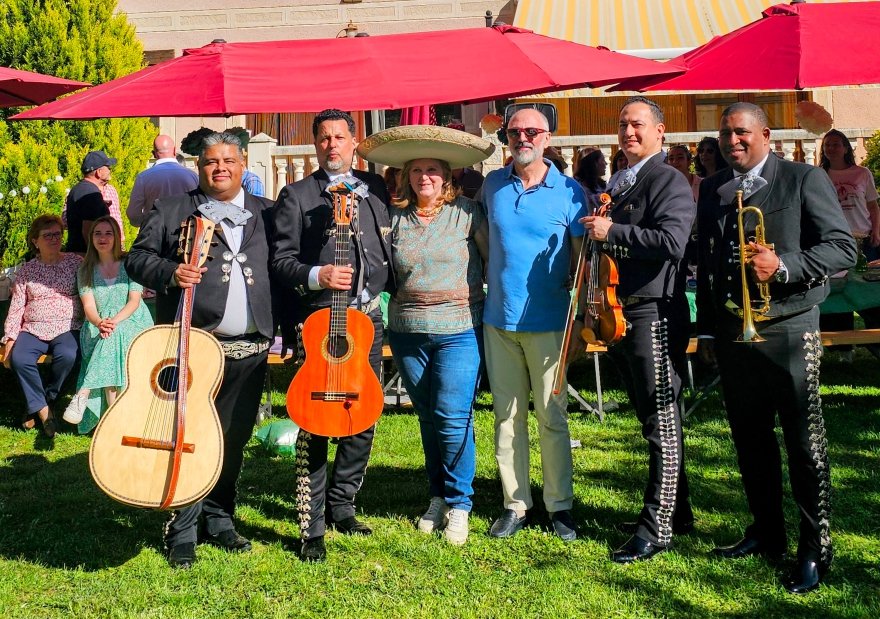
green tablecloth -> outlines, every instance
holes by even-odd
[[[880,307],[880,282],[865,281],[863,273],[850,270],[845,278],[831,278],[831,289],[827,298],[820,306],[820,311],[825,314],[842,313],[849,313],[863,309],[875,307]],[[696,321],[695,291],[688,289],[687,294],[692,322]]]
[[[831,278],[831,290],[827,298],[820,307],[821,313],[846,313],[874,307],[880,307],[880,282],[873,282],[864,280],[864,273],[860,273],[850,270],[845,278]]]

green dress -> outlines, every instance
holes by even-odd
[[[80,332],[80,344],[82,359],[77,382],[77,391],[88,388],[90,392],[83,418],[77,427],[81,435],[90,432],[97,424],[106,406],[103,388],[116,386],[122,389],[125,385],[125,365],[127,352],[134,337],[153,324],[152,316],[142,299],[137,308],[130,317],[118,324],[110,337],[102,339],[97,327],[86,320]],[[129,292],[143,292],[143,287],[129,278],[121,263],[118,274],[113,281],[104,280],[98,269],[93,270],[93,287],[79,286],[79,294],[91,293],[94,297],[97,312],[100,318],[109,318],[117,314],[127,303]]]

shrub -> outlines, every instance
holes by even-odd
[[[0,265],[14,264],[23,258],[17,238],[23,236],[32,216],[41,212],[61,213],[65,188],[80,179],[80,164],[87,151],[100,149],[118,159],[111,182],[119,192],[123,214],[127,204],[135,175],[145,167],[157,129],[146,119],[105,119],[93,121],[33,121],[9,122],[5,120],[19,109],[0,110],[0,139],[4,145],[0,150],[0,193],[4,194],[0,207]],[[125,15],[115,14],[116,0],[4,0],[0,5],[0,65],[98,84],[138,70],[143,66],[143,49]],[[45,194],[35,195],[46,180],[59,175],[65,179],[62,185],[50,183]],[[136,232],[123,216],[127,242],[135,238]],[[31,187],[31,194],[21,195],[20,188]],[[14,189],[18,196],[8,197]]]

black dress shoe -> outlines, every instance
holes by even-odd
[[[352,516],[333,523],[334,528],[341,533],[348,535],[360,535],[367,536],[372,534],[372,529],[364,523],[359,521],[356,517]]]
[[[230,552],[249,552],[252,548],[252,543],[246,538],[237,533],[234,529],[227,529],[215,535],[205,535],[204,541],[213,545],[224,549]]]
[[[196,543],[182,543],[170,547],[167,553],[167,560],[170,566],[177,569],[188,569],[192,566],[196,559]]]
[[[695,530],[695,522],[693,520],[683,523],[673,523],[672,530],[674,535],[687,535],[691,533]],[[622,522],[614,526],[620,532],[631,535],[635,535],[638,528],[638,522]]]
[[[667,547],[654,544],[634,534],[625,544],[611,554],[611,561],[624,564],[647,560],[667,549]]]
[[[577,529],[576,524],[569,510],[562,510],[551,513],[551,523],[555,534],[565,542],[577,540]]]
[[[497,520],[492,525],[489,532],[490,537],[499,538],[507,538],[513,536],[525,526],[527,519],[526,515],[519,517],[514,509],[505,509]]]
[[[737,559],[752,556],[763,556],[769,561],[774,562],[778,562],[783,560],[786,554],[784,549],[774,548],[770,547],[762,542],[753,538],[746,537],[731,546],[716,547],[712,553],[722,558],[729,559]]]
[[[301,559],[306,562],[322,562],[326,560],[327,553],[323,535],[312,539],[304,540],[302,543],[300,554]]]
[[[803,594],[811,592],[818,588],[828,569],[827,565],[813,560],[800,560],[787,578],[783,579],[783,586],[789,593],[798,594]]]

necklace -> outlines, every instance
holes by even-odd
[[[425,209],[415,208],[415,213],[420,217],[425,218],[429,218],[434,217],[442,211],[444,207],[444,204],[440,204],[430,208]]]

